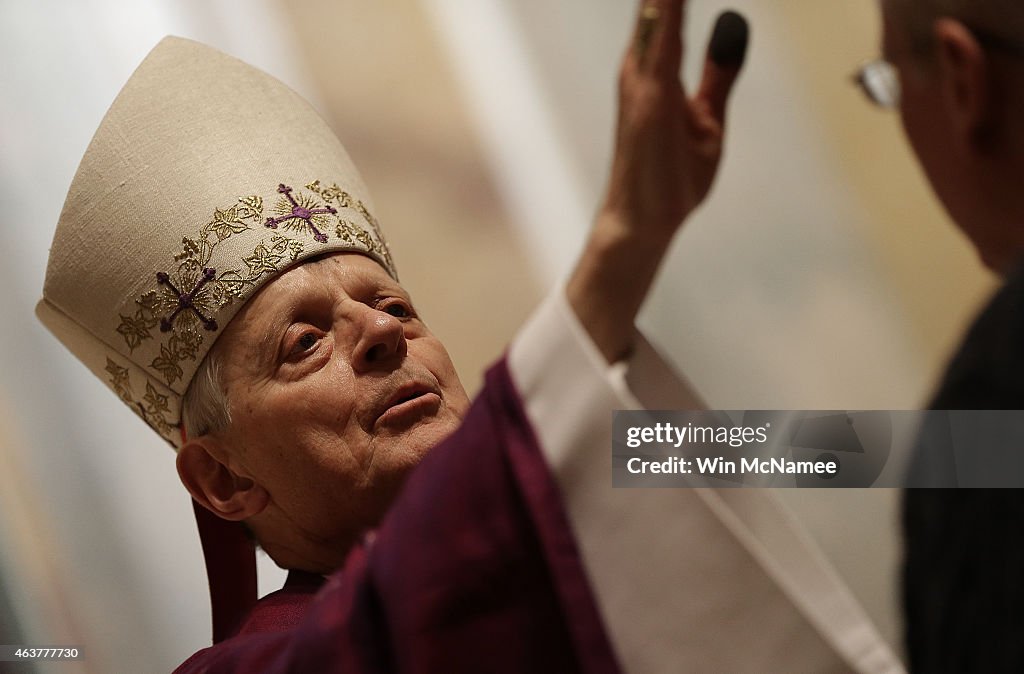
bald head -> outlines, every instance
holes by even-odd
[[[914,38],[927,44],[931,40],[933,21],[941,17],[949,17],[959,19],[969,26],[983,29],[1007,39],[1024,41],[1024,4],[1016,0],[882,0],[883,5],[893,18],[898,19]]]

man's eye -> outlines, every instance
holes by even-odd
[[[378,309],[395,317],[401,319],[414,317],[414,313],[411,307],[402,301],[394,301],[381,306],[379,306]]]
[[[292,355],[299,355],[313,348],[318,342],[320,338],[319,334],[314,332],[307,332],[300,336],[291,349]]]

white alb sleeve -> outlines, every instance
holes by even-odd
[[[765,489],[632,489],[611,487],[612,409],[693,409],[703,407],[697,396],[640,334],[630,360],[608,367],[559,289],[548,297],[516,336],[507,357],[511,374],[560,490],[610,639],[628,672],[728,671],[733,672],[903,672],[901,664],[848,589],[797,520]]]

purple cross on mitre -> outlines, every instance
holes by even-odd
[[[182,293],[174,284],[166,273],[159,271],[156,275],[158,283],[167,286],[178,298],[178,304],[174,311],[160,320],[160,331],[167,332],[172,331],[174,319],[183,311],[190,310],[197,316],[207,331],[217,331],[218,325],[214,318],[205,316],[193,303],[195,296],[207,283],[215,278],[216,270],[212,268],[204,268],[203,273],[193,289],[186,293]]]
[[[297,219],[304,221],[313,233],[315,240],[321,243],[326,243],[328,239],[327,235],[319,231],[312,220],[313,215],[330,214],[337,214],[336,209],[329,206],[321,208],[309,209],[299,204],[292,195],[292,188],[283,184],[279,184],[277,191],[285,196],[291,204],[292,208],[290,213],[281,217],[268,217],[264,225],[269,228],[277,229],[278,225],[290,220]]]

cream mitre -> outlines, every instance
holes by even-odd
[[[267,74],[202,44],[168,36],[154,48],[130,78],[103,119],[74,176],[54,237],[38,317],[76,357],[170,444],[181,446],[181,403],[200,362],[237,311],[263,284],[302,260],[334,251],[357,251],[372,257],[395,278],[395,270],[366,189],[344,148],[318,114],[294,92]]]

